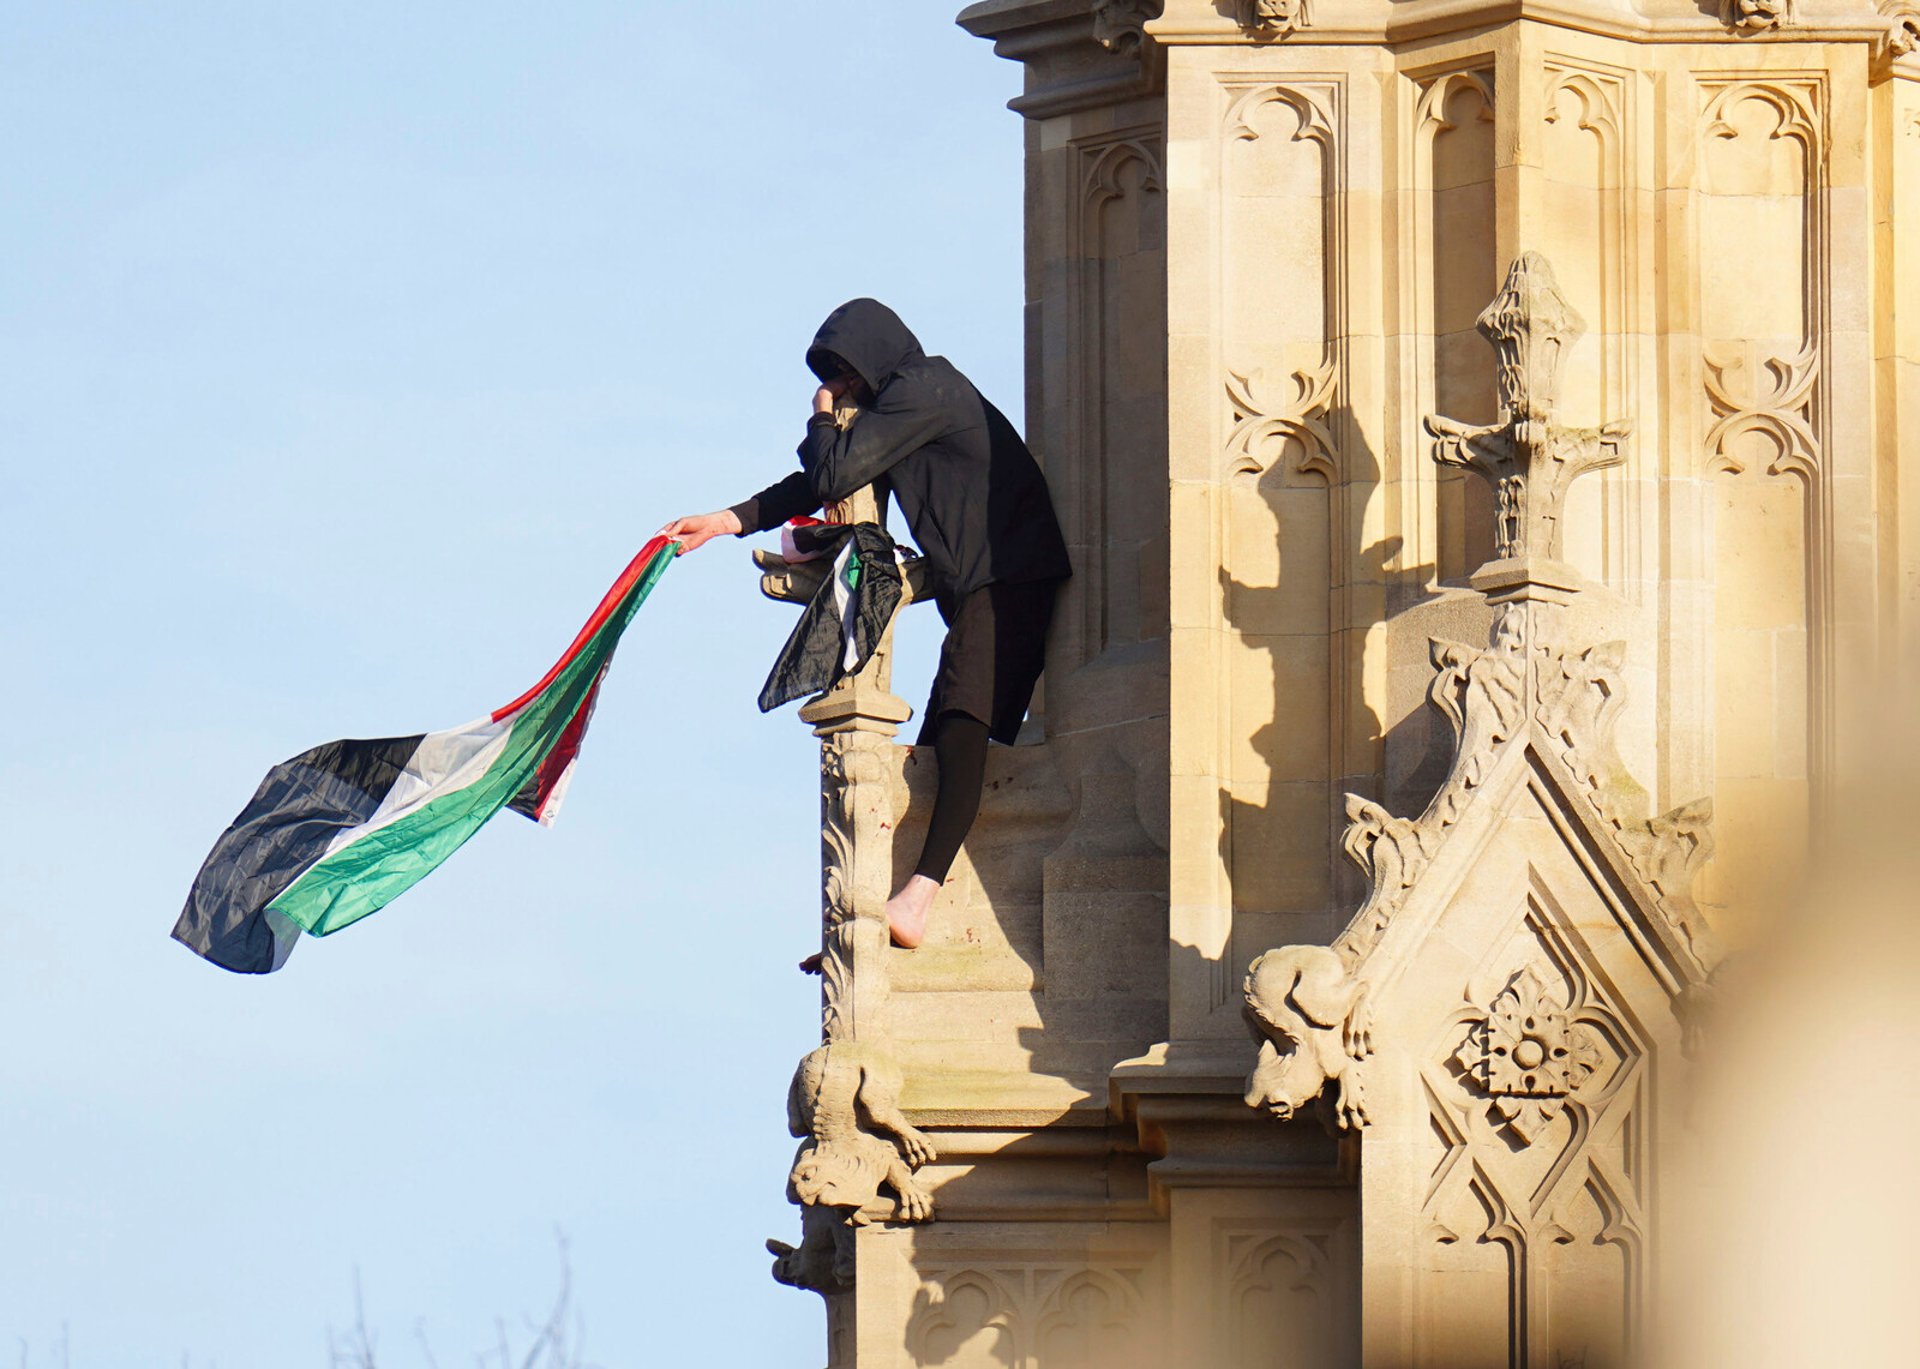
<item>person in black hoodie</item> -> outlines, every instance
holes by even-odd
[[[1014,426],[949,361],[924,354],[917,339],[886,305],[862,297],[838,307],[821,326],[805,358],[820,385],[799,455],[801,469],[728,509],[673,520],[661,532],[680,541],[682,555],[723,532],[741,536],[769,530],[873,483],[896,502],[925,561],[928,580],[948,632],[917,742],[934,748],[940,774],[929,827],[915,873],[889,901],[886,916],[896,945],[919,946],[932,901],[978,811],[989,740],[1010,744],[1019,730],[1044,660],[1045,639],[1058,586],[1072,572],[1044,476]],[[845,397],[861,406],[857,419],[843,430],[834,422],[833,407]]]

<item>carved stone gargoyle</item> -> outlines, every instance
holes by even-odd
[[[1248,1017],[1265,1037],[1244,1100],[1284,1121],[1321,1094],[1330,1081],[1338,1086],[1332,1104],[1332,1120],[1340,1130],[1366,1124],[1367,1114],[1357,1065],[1371,1053],[1371,1029],[1364,984],[1350,978],[1338,955],[1328,947],[1294,946],[1269,951],[1254,960],[1244,983]]]
[[[1111,52],[1123,54],[1139,52],[1144,42],[1144,25],[1160,15],[1164,0],[1092,0],[1093,38],[1104,48]]]
[[[1308,0],[1235,0],[1235,16],[1241,27],[1257,38],[1268,39],[1282,38],[1309,25]]]
[[[1793,0],[1720,0],[1719,13],[1720,21],[1737,34],[1757,33],[1776,28],[1793,19]]]
[[[854,1229],[870,1221],[862,1209],[877,1199],[882,1183],[894,1190],[896,1220],[921,1223],[933,1217],[933,1198],[913,1178],[913,1171],[936,1157],[928,1138],[907,1123],[898,1106],[899,1074],[891,1059],[872,1045],[844,1041],[825,1044],[801,1059],[788,1093],[789,1130],[802,1141],[789,1176],[788,1198],[802,1207],[802,1243],[797,1247],[775,1239],[766,1244],[776,1258],[772,1272],[777,1281],[827,1294],[849,1291],[854,1283]]]

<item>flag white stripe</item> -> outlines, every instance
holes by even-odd
[[[330,842],[320,861],[359,839],[414,812],[436,797],[463,789],[482,778],[505,749],[516,713],[501,719],[482,718],[451,730],[426,735],[378,808],[364,823],[342,830]]]

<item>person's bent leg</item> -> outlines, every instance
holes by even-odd
[[[990,725],[963,712],[948,711],[937,720],[934,747],[939,772],[934,805],[915,874],[886,905],[892,940],[905,948],[917,947],[924,938],[926,921],[931,904],[976,817],[982,795]]]
[[[935,800],[916,872],[938,884],[944,881],[965,837],[976,818],[982,796],[989,739],[989,724],[964,713],[950,710],[939,719],[934,748],[939,770]]]

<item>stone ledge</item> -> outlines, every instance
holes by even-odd
[[[992,1071],[959,1071],[932,1073],[917,1069],[909,1073],[901,1098],[902,1107],[916,1126],[1022,1131],[1053,1127],[1106,1127],[1109,1118],[1105,1099],[1058,1076]]]

